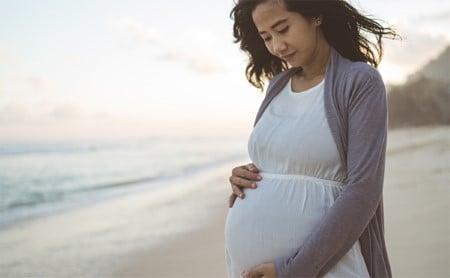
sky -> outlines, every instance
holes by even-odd
[[[0,0],[0,142],[24,142],[62,140],[127,139],[158,136],[201,135],[227,136],[248,134],[263,94],[248,83],[245,76],[246,57],[233,42],[232,21],[229,16],[234,0],[161,1],[155,0]],[[386,41],[384,59],[379,68],[386,84],[399,84],[428,61],[439,54],[450,41],[450,1],[444,0],[419,1],[415,0],[349,0],[352,4],[366,14],[376,17],[393,26],[403,36],[403,40]]]

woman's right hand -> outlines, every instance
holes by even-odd
[[[232,188],[232,192],[229,198],[229,207],[232,207],[237,197],[244,199],[245,195],[243,191],[246,188],[256,189],[256,182],[261,180],[263,178],[259,174],[259,169],[252,163],[244,165],[238,166],[232,169],[232,174],[229,179]]]

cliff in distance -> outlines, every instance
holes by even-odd
[[[450,125],[450,44],[439,56],[428,63],[420,70],[408,77],[407,82],[402,85],[388,87],[388,94],[389,128],[393,128],[428,125]]]

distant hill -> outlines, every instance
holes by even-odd
[[[450,46],[448,46],[437,58],[431,61],[418,71],[410,76],[405,84],[398,86],[389,87],[388,99],[389,119],[389,127],[393,128],[426,125],[450,125]]]
[[[450,44],[437,58],[431,61],[426,65],[422,69],[416,73],[408,77],[408,82],[413,82],[424,78],[428,79],[441,81],[450,83]]]

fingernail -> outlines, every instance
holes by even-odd
[[[243,194],[239,194],[239,197],[242,198],[245,196]]]
[[[254,183],[250,186],[253,188],[256,188],[257,187],[256,183]]]
[[[258,180],[261,180],[263,178],[259,175],[257,176]]]

